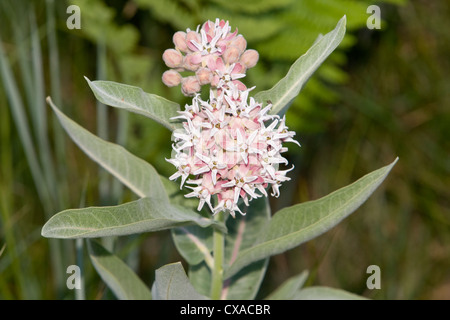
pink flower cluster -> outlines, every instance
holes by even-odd
[[[202,27],[198,27],[196,32],[189,29],[185,32],[181,31],[174,33],[173,40],[176,49],[167,49],[163,54],[163,60],[170,69],[163,74],[162,79],[165,84],[170,87],[176,86],[181,83],[181,89],[184,95],[191,96],[200,91],[202,85],[210,84],[213,87],[219,87],[224,78],[229,77],[242,91],[246,89],[245,85],[237,79],[244,77],[247,69],[253,67],[257,63],[259,56],[256,50],[246,50],[247,43],[243,36],[237,34],[237,30],[232,33],[228,22],[222,20],[216,19],[215,23],[208,21],[204,23]],[[189,71],[196,73],[193,75],[182,77],[180,72]]]
[[[186,182],[192,191],[186,197],[199,197],[198,210],[201,210],[206,202],[213,214],[223,211],[229,212],[234,218],[236,211],[244,215],[238,205],[241,199],[248,207],[250,200],[268,195],[266,189],[271,188],[273,196],[278,197],[280,184],[291,179],[285,175],[293,168],[286,170],[279,170],[279,164],[289,164],[281,154],[288,150],[282,143],[287,142],[299,143],[293,139],[295,132],[289,131],[285,124],[285,118],[269,114],[272,104],[265,106],[248,95],[250,91],[239,79],[245,76],[245,68],[235,59],[224,58],[224,54],[229,50],[231,42],[236,39],[236,32],[230,35],[228,23],[217,20],[215,24],[206,21],[201,31],[202,42],[195,38],[186,37],[182,48],[192,50],[185,56],[194,55],[192,59],[202,65],[205,60],[203,71],[212,74],[207,83],[211,84],[209,99],[205,101],[195,92],[191,105],[186,105],[185,110],[179,111],[180,115],[172,119],[183,119],[183,129],[174,131],[173,136],[174,140],[172,158],[167,160],[177,168],[177,172],[170,177],[171,181],[181,177],[181,189]],[[213,196],[216,201],[214,207]]]

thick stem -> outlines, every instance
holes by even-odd
[[[211,299],[216,300],[220,300],[223,283],[223,274],[224,252],[224,235],[219,229],[214,229],[213,234],[213,250],[214,264],[212,272],[211,298]],[[224,212],[220,212],[215,215],[215,220],[219,222],[224,222]]]

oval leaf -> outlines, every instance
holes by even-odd
[[[158,198],[165,202],[169,201],[163,185],[157,172],[150,164],[139,158],[133,155],[119,145],[108,142],[91,133],[76,123],[61,112],[53,103],[49,97],[47,101],[54,111],[63,127],[75,143],[91,158],[121,181],[140,197],[149,197]]]
[[[154,300],[206,300],[208,298],[198,293],[191,284],[180,262],[166,265],[156,270],[155,275],[155,281],[152,287],[152,295]]]
[[[346,25],[346,15],[338,23],[335,29],[324,36],[320,37],[306,53],[295,61],[285,77],[278,82],[275,86],[268,90],[260,92],[255,95],[255,99],[260,102],[271,101],[273,105],[270,113],[283,115],[286,112],[292,102],[297,96],[304,85],[310,77],[340,43],[344,37]]]
[[[93,207],[78,209],[69,209],[56,214],[45,224],[42,230],[42,236],[50,238],[60,238],[65,239],[113,236],[119,236],[147,232],[154,232],[184,225],[195,224],[204,227],[212,225],[216,225],[220,227],[214,220],[205,218],[198,214],[190,210],[164,202],[159,199],[147,198],[143,198],[135,201],[116,206]]]
[[[181,128],[181,123],[171,120],[170,118],[180,115],[176,112],[180,110],[180,105],[176,103],[156,95],[144,92],[141,88],[109,81],[91,81],[85,77],[85,78],[97,99],[104,104],[122,109],[143,115],[156,121],[172,131],[177,128]]]
[[[90,258],[94,267],[102,279],[113,292],[119,300],[151,300],[151,293],[149,289],[141,280],[130,267],[129,267],[119,258],[108,251],[95,241],[88,241],[88,247]]]
[[[397,158],[393,163],[364,176],[352,184],[336,191],[320,199],[299,204],[285,208],[275,214],[265,230],[261,232],[262,236],[252,247],[245,250],[240,253],[236,260],[226,272],[226,278],[233,275],[246,265],[272,255],[278,254],[295,247],[329,230],[354,211],[370,196],[386,177],[399,158]]]

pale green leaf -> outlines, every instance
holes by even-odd
[[[255,95],[255,100],[262,102],[271,101],[273,105],[270,114],[284,114],[309,78],[341,42],[345,34],[346,22],[346,15],[338,23],[335,29],[324,36],[320,37],[306,53],[296,60],[284,78],[279,81],[275,86],[268,90],[260,92]]]
[[[180,115],[176,112],[180,110],[180,105],[176,103],[156,95],[144,92],[141,88],[109,81],[91,81],[85,77],[94,94],[99,101],[106,105],[123,109],[146,116],[147,117],[156,121],[172,131],[178,128],[181,128],[181,122],[170,120],[171,117],[174,117]]]
[[[227,222],[228,235],[225,240],[225,254],[226,268],[232,265],[242,251],[251,248],[260,236],[261,232],[269,222],[271,217],[271,213],[268,198],[262,197],[251,202],[249,207],[243,207],[243,211],[247,211],[245,216],[234,219],[229,218]],[[225,280],[222,292],[222,299],[236,300],[247,299],[253,299],[255,298],[265,274],[269,258],[252,263],[241,270],[233,276]]]
[[[191,284],[180,262],[169,264],[157,269],[155,273],[155,281],[152,287],[152,295],[154,300],[206,300],[208,298],[198,293]]]
[[[50,98],[46,98],[48,102],[53,109],[63,127],[75,143],[92,159],[112,174],[139,196],[146,197],[158,198],[162,201],[168,202],[168,198],[163,185],[157,172],[150,164],[130,153],[121,146],[104,140],[91,133],[76,123],[61,112],[53,103]]]
[[[196,265],[204,260],[211,269],[213,265],[213,259],[211,253],[213,245],[212,237],[213,231],[211,228],[203,228],[196,226],[186,226],[172,229],[172,236],[177,250],[190,265]]]
[[[153,232],[191,224],[196,224],[203,227],[214,225],[224,230],[224,225],[220,226],[217,222],[203,217],[199,214],[191,210],[164,202],[159,199],[147,198],[141,198],[141,199],[116,206],[91,207],[87,208],[66,210],[56,214],[45,224],[42,230],[42,236],[50,238],[61,238],[65,239],[101,237],[110,236],[119,236],[147,232]]]
[[[211,292],[211,285],[212,279],[211,268],[207,265],[205,261],[195,265],[189,265],[189,273],[188,273],[190,281],[196,291],[205,296],[209,296]]]
[[[294,298],[307,279],[308,275],[308,271],[304,271],[304,272],[287,280],[278,288],[265,299],[272,300],[290,300]]]
[[[296,300],[367,300],[365,297],[359,296],[349,292],[339,289],[317,286],[309,287],[300,290],[294,295],[293,299]]]
[[[125,300],[150,300],[152,297],[149,289],[135,273],[132,269],[125,264],[122,260],[108,251],[95,241],[88,241],[89,256],[95,269],[103,280],[116,296],[118,299]]]
[[[285,208],[276,213],[265,229],[261,231],[261,236],[253,246],[241,252],[238,256],[236,260],[225,273],[226,278],[235,274],[245,266],[251,263],[285,251],[293,248],[307,241],[316,237],[332,228],[354,211],[370,196],[386,177],[399,158],[397,158],[393,163],[370,173],[361,178],[352,184],[336,191],[320,199],[299,204]]]

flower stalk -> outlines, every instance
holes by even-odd
[[[214,227],[213,236],[213,255],[214,261],[212,273],[212,277],[211,292],[210,297],[214,300],[220,300],[223,284],[223,279],[224,251],[224,242],[225,240],[223,232]],[[223,224],[224,220],[224,212],[219,212],[214,216],[214,220]]]

